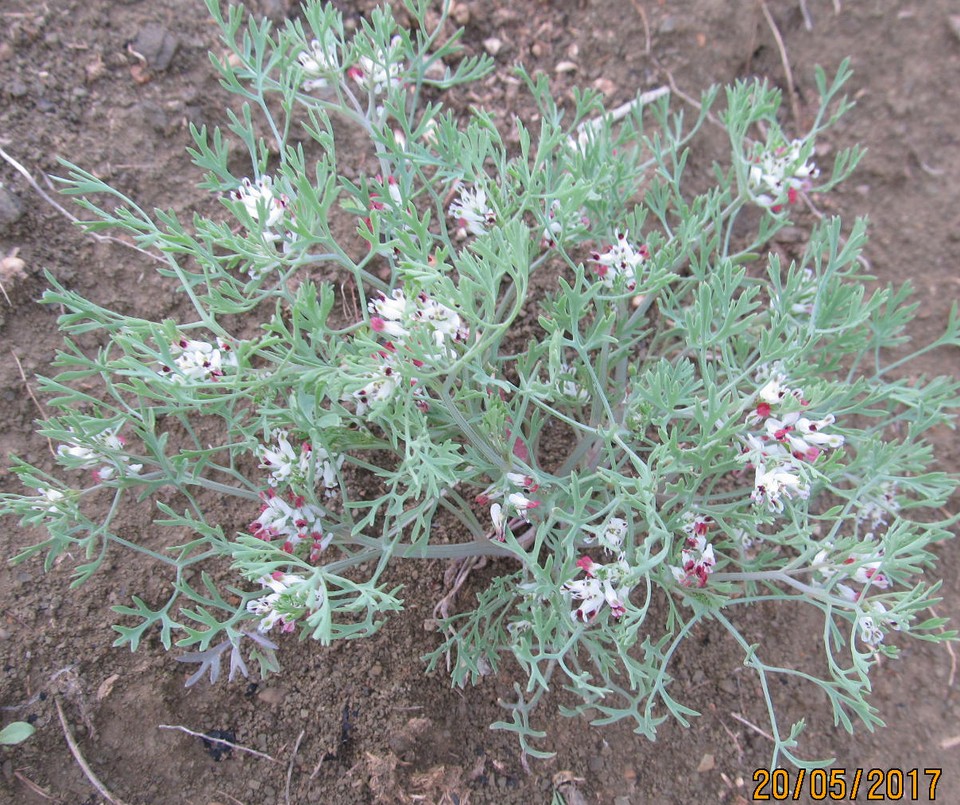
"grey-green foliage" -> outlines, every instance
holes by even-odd
[[[486,110],[458,116],[440,106],[441,91],[490,73],[487,57],[452,60],[457,45],[426,25],[427,2],[408,2],[409,30],[378,10],[350,36],[335,9],[310,1],[301,19],[278,30],[208,1],[232,55],[212,60],[225,88],[239,98],[225,129],[193,129],[192,160],[223,207],[210,217],[147,210],[72,164],[62,185],[88,213],[87,229],[124,231],[185,296],[188,320],[152,322],[101,308],[51,278],[45,303],[60,306],[65,345],[42,387],[53,415],[39,432],[61,445],[56,476],[19,461],[13,467],[33,494],[4,496],[2,510],[49,535],[16,557],[83,555],[76,581],[87,580],[118,546],[141,551],[170,572],[169,598],[119,607],[118,644],[136,647],[152,631],[206,675],[216,681],[227,658],[230,677],[278,670],[278,627],[322,642],[371,635],[404,602],[382,577],[392,558],[495,559],[496,577],[443,617],[427,666],[449,665],[454,683],[477,682],[509,661],[524,679],[498,727],[516,732],[525,751],[537,755],[533,707],[552,684],[568,688],[601,724],[628,718],[648,737],[670,716],[686,724],[693,712],[671,686],[670,661],[697,624],[719,627],[741,646],[766,695],[778,757],[809,765],[793,753],[801,725],[781,729],[767,685],[774,674],[797,675],[826,691],[839,722],[875,724],[867,673],[880,657],[896,655],[890,632],[936,640],[949,637],[940,618],[924,618],[938,587],[921,579],[950,523],[930,521],[956,483],[931,469],[930,428],[952,424],[958,385],[952,378],[900,379],[887,349],[904,345],[913,307],[904,291],[865,285],[860,259],[867,225],[824,218],[810,228],[806,246],[788,265],[764,250],[810,193],[826,191],[854,169],[859,151],[841,151],[821,179],[812,164],[817,137],[849,106],[839,93],[850,73],[845,63],[831,82],[818,71],[819,111],[811,130],[791,140],[780,127],[780,92],[760,81],[707,91],[691,117],[657,92],[607,114],[597,92],[578,92],[567,109],[556,104],[546,77],[516,70],[539,109],[536,132],[518,120],[512,146]],[[804,602],[821,613],[827,662],[821,676],[770,664],[738,627],[750,604]],[[691,194],[684,179],[690,146],[718,106],[732,148],[711,189]],[[114,526],[117,514],[138,500],[156,501],[154,524],[133,537]],[[954,311],[943,337],[918,351],[959,344],[960,323]],[[79,335],[98,335],[100,348],[81,349]]]

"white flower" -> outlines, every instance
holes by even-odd
[[[560,375],[558,379],[559,386],[561,393],[565,396],[570,397],[582,402],[590,399],[590,392],[577,383],[574,377],[575,373],[573,368],[569,363],[561,362],[560,367]]]
[[[413,314],[415,320],[427,323],[432,331],[433,340],[437,346],[443,346],[447,339],[463,343],[469,335],[469,329],[463,325],[462,320],[457,312],[423,293],[419,293],[417,299],[418,304]]]
[[[315,89],[321,89],[327,86],[326,76],[339,71],[340,67],[336,43],[332,38],[328,37],[324,42],[314,39],[310,41],[309,49],[301,52],[298,56],[298,60],[306,75],[311,77],[303,82],[302,87],[306,92]]]
[[[835,422],[833,415],[828,415],[819,420],[813,420],[801,416],[799,412],[793,412],[780,419],[769,417],[765,423],[765,429],[769,438],[787,445],[794,456],[813,462],[824,449],[841,447],[844,442],[844,437],[837,434],[827,434],[822,430]]]
[[[260,515],[249,527],[253,536],[269,542],[283,540],[282,549],[291,553],[302,542],[310,539],[313,551],[318,552],[326,548],[332,538],[332,534],[323,535],[321,521],[324,512],[316,506],[306,503],[303,497],[289,493],[284,497],[279,496],[271,489],[264,495]]]
[[[315,609],[321,602],[318,591],[303,588],[306,578],[296,574],[285,574],[278,571],[270,575],[261,577],[258,581],[263,587],[272,590],[268,595],[248,601],[246,607],[247,611],[259,617],[258,632],[265,633],[271,630],[278,622],[283,632],[291,632],[295,627],[295,621],[308,610]]]
[[[403,83],[400,77],[404,67],[402,63],[395,60],[395,55],[399,50],[402,43],[400,37],[396,36],[392,40],[388,52],[378,49],[374,60],[367,56],[362,56],[357,65],[348,69],[347,74],[361,87],[374,95],[379,95],[390,86],[399,86]]]
[[[782,513],[784,506],[783,498],[791,499],[795,497],[805,499],[809,497],[809,487],[796,472],[788,471],[796,468],[786,464],[774,467],[768,471],[763,462],[756,464],[754,488],[750,498],[757,504],[765,503],[770,511],[776,513]]]
[[[626,583],[631,569],[625,560],[621,559],[614,563],[602,565],[595,562],[588,556],[583,556],[577,562],[577,566],[587,574],[587,578],[565,582],[562,588],[563,592],[582,602],[571,614],[574,619],[586,623],[593,621],[606,603],[610,608],[612,617],[619,618],[627,612],[623,602],[628,598],[630,590]]]
[[[495,502],[490,507],[489,511],[495,535],[497,539],[503,541],[505,534],[506,519],[504,515],[502,506]]]
[[[70,442],[60,445],[57,450],[57,454],[67,466],[77,469],[88,469],[100,466],[93,474],[97,481],[106,481],[122,470],[123,474],[138,474],[142,468],[142,464],[131,464],[128,456],[120,452],[125,444],[123,438],[118,435],[118,429],[104,431],[90,437],[98,445],[94,447],[81,445],[75,442]]]
[[[248,215],[254,220],[262,223],[265,229],[270,229],[282,219],[289,205],[289,200],[287,196],[282,194],[278,196],[273,192],[271,176],[263,176],[254,183],[248,178],[242,179],[241,187],[231,193],[233,198],[242,203]],[[266,212],[266,218],[261,222],[260,217],[262,211]]]
[[[197,381],[216,380],[224,375],[227,368],[238,367],[237,358],[228,344],[217,338],[216,346],[204,341],[181,339],[171,347],[171,354],[174,360],[174,368],[163,366],[161,372],[177,383],[185,383],[189,381]]]
[[[681,552],[681,567],[671,566],[671,571],[677,582],[686,587],[695,586],[701,588],[706,587],[708,575],[712,573],[716,564],[716,560],[712,544],[708,544],[704,536],[696,535],[686,538],[686,546]]]
[[[61,502],[65,499],[65,495],[57,490],[50,488],[38,488],[37,503],[31,505],[31,509],[51,514],[58,513]]]
[[[496,224],[496,214],[488,204],[485,189],[480,185],[471,190],[464,185],[460,185],[459,192],[459,200],[451,203],[448,213],[455,221],[458,227],[457,236],[462,239],[469,233],[478,236],[486,234],[489,227]]]
[[[879,589],[887,589],[890,585],[890,581],[888,577],[880,571],[881,561],[873,561],[860,564],[854,572],[853,579],[858,582]],[[851,557],[855,562],[857,557]]]
[[[770,146],[761,154],[755,158],[748,175],[748,184],[755,201],[762,206],[769,207],[776,211],[779,205],[786,201],[793,203],[799,190],[809,187],[810,179],[817,177],[819,172],[813,163],[800,160],[804,144],[803,140],[794,140],[788,145]]]
[[[539,506],[541,502],[528,498],[520,493],[514,492],[507,495],[503,505],[495,502],[490,507],[490,516],[496,538],[502,541],[505,535],[505,530],[512,518],[518,518],[523,521],[529,522],[526,512]],[[484,500],[489,501],[490,496],[483,495]],[[493,495],[500,495],[497,491]]]
[[[559,238],[563,231],[563,224],[556,216],[560,206],[560,201],[555,201],[548,207],[547,222],[542,235],[543,244],[548,247],[553,247],[559,242]]]
[[[291,445],[288,432],[278,429],[273,435],[277,445],[260,446],[261,468],[271,470],[269,482],[272,487],[287,483],[304,484],[309,476],[311,462],[315,460],[315,471],[317,478],[330,496],[338,485],[338,470],[346,458],[342,455],[332,456],[322,447],[314,450],[309,442],[305,442],[297,449]]]
[[[518,512],[522,513],[539,506],[541,502],[530,499],[520,493],[512,493],[507,496],[507,503]]]
[[[469,331],[456,311],[420,291],[413,300],[408,299],[401,289],[394,289],[389,296],[382,292],[368,303],[368,308],[372,315],[370,321],[371,327],[376,333],[389,337],[399,346],[417,333],[422,334],[420,347],[426,347],[428,352],[435,352],[428,344],[440,349],[433,354],[454,357],[455,353],[446,347],[447,341],[464,342],[469,337]]]
[[[645,245],[635,246],[628,241],[629,233],[616,231],[615,236],[615,242],[600,252],[594,252],[591,257],[592,261],[597,263],[596,272],[601,282],[605,287],[613,288],[618,279],[623,278],[626,291],[634,291],[638,282],[638,271],[642,263],[648,259],[649,251]]]
[[[520,488],[525,492],[531,492],[536,490],[539,486],[536,481],[532,476],[516,472],[506,472],[506,478],[508,483],[516,487]]]
[[[70,460],[70,463],[79,468],[88,468],[96,466],[99,462],[99,453],[88,447],[84,447],[72,444],[64,444],[57,447],[57,456]]]
[[[857,524],[870,520],[871,529],[875,531],[882,525],[887,525],[887,515],[896,515],[900,508],[900,504],[896,498],[896,485],[891,482],[885,482],[880,485],[879,493],[858,502],[859,509],[856,515]]]
[[[621,554],[623,545],[628,529],[628,524],[624,519],[617,517],[610,517],[605,522],[597,535],[591,534],[583,538],[583,542],[588,545],[598,541],[606,553]]]
[[[874,647],[882,643],[884,635],[882,631],[875,623],[872,617],[864,615],[860,615],[857,620],[857,624],[860,629],[860,636],[861,640],[869,645]]]
[[[373,356],[375,363],[373,370],[365,372],[360,378],[364,385],[351,393],[343,394],[342,401],[355,401],[357,414],[361,415],[370,408],[375,408],[381,403],[390,399],[402,381],[402,377],[398,369],[393,348],[389,347],[376,352]]]

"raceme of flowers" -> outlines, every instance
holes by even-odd
[[[316,609],[322,602],[318,591],[309,589],[305,585],[306,579],[298,574],[288,574],[277,571],[258,579],[259,583],[272,592],[261,597],[247,601],[246,610],[260,619],[257,629],[260,633],[269,632],[275,625],[279,625],[282,632],[289,633],[294,631],[297,619]]]
[[[238,367],[237,357],[229,343],[217,338],[215,344],[203,341],[182,338],[171,346],[172,366],[162,365],[160,373],[176,383],[215,381],[224,376],[226,370]]]
[[[361,387],[344,395],[342,401],[355,403],[357,415],[363,415],[368,409],[374,409],[380,404],[389,400],[403,381],[397,362],[393,344],[388,342],[385,347],[370,356],[373,368],[358,377],[364,383]]]
[[[402,77],[404,66],[397,56],[401,43],[400,37],[394,37],[387,52],[378,49],[375,54],[375,58],[364,56],[360,57],[358,63],[347,70],[347,75],[357,83],[361,88],[375,96],[381,94],[390,86],[401,86],[403,82]]]
[[[119,428],[102,432],[93,436],[94,446],[84,445],[72,441],[59,445],[57,449],[57,456],[68,466],[79,469],[94,469],[93,475],[95,481],[100,482],[108,480],[116,474],[138,474],[144,465],[137,463],[131,463],[128,455],[123,452],[125,441],[118,433]]]
[[[45,514],[55,514],[60,512],[60,508],[66,498],[65,494],[50,487],[41,487],[37,489],[37,495],[34,499],[36,502],[31,505],[31,510],[42,512]]]
[[[637,246],[629,242],[629,233],[617,231],[613,243],[602,250],[592,253],[591,260],[597,264],[594,270],[604,286],[613,289],[621,282],[626,291],[634,291],[639,281],[639,268],[649,257],[649,251],[645,245]]]
[[[382,292],[368,303],[371,327],[375,333],[390,339],[389,347],[392,351],[415,342],[420,351],[430,360],[455,357],[456,353],[452,348],[452,343],[465,343],[469,336],[469,330],[457,312],[421,291],[409,299],[401,288],[396,288],[388,295]],[[412,359],[415,366],[422,366],[422,360]]]
[[[767,148],[753,158],[748,177],[750,189],[756,203],[777,212],[785,201],[791,204],[796,203],[800,191],[811,189],[811,180],[818,176],[819,172],[814,163],[800,159],[805,142],[796,138],[790,144]]]
[[[488,203],[485,189],[479,185],[472,189],[461,183],[459,190],[459,199],[451,203],[448,210],[449,214],[454,220],[458,228],[456,234],[458,239],[465,239],[468,234],[478,236],[486,234],[489,228],[495,225],[497,220],[496,214]]]
[[[232,192],[232,199],[241,202],[248,215],[255,221],[262,224],[265,230],[270,230],[280,222],[289,208],[290,202],[287,195],[274,193],[271,176],[263,176],[253,182],[248,178],[243,179],[239,188]],[[265,212],[265,217],[261,221],[261,212]]]
[[[883,603],[874,597],[867,597],[871,591],[884,591],[891,587],[891,579],[882,571],[883,561],[883,549],[872,543],[872,535],[868,535],[863,541],[864,553],[855,552],[840,560],[831,558],[832,545],[828,545],[817,553],[812,563],[815,572],[814,583],[818,586],[827,588],[848,602],[859,604],[856,621],[861,640],[871,648],[875,648],[884,641],[884,627],[899,631],[903,625],[901,617],[888,612]],[[852,585],[860,585],[859,589]]]
[[[623,557],[611,563],[601,565],[586,555],[577,560],[577,567],[585,573],[585,578],[567,581],[563,584],[562,591],[582,603],[570,613],[573,619],[585,623],[593,622],[605,604],[609,607],[612,618],[621,618],[626,612],[625,602],[629,598],[630,588],[627,583],[631,573],[631,567]]]
[[[526,513],[539,507],[540,501],[527,496],[539,490],[539,485],[533,477],[519,472],[507,472],[501,483],[489,487],[475,498],[480,505],[489,505],[489,512],[495,538],[502,542],[505,538],[508,527],[530,522]]]
[[[785,385],[787,377],[778,367],[774,367],[765,385],[757,392],[755,409],[746,416],[747,425],[761,426],[761,430],[746,435],[745,461],[755,469],[754,488],[750,498],[758,505],[766,505],[769,511],[779,514],[783,512],[785,500],[796,498],[805,499],[810,495],[806,466],[815,462],[823,451],[838,448],[844,444],[843,435],[827,433],[825,429],[835,423],[835,417],[829,414],[819,419],[813,419],[802,414],[802,410],[808,406],[801,389],[790,389]],[[801,410],[782,410],[785,404]]]
[[[897,484],[887,481],[881,484],[878,493],[859,502],[856,520],[858,524],[865,523],[869,524],[870,531],[865,535],[865,539],[870,539],[883,526],[888,525],[887,517],[895,515],[900,510],[901,505],[897,499]]]
[[[253,536],[268,542],[281,542],[281,549],[288,553],[300,553],[302,544],[308,548],[308,560],[315,563],[332,539],[332,532],[324,536],[321,522],[324,512],[318,507],[306,502],[305,498],[290,491],[280,495],[272,488],[261,494],[262,503],[260,516],[248,526]]]
[[[622,556],[624,543],[628,530],[628,523],[620,517],[609,517],[596,533],[589,532],[581,539],[585,545],[599,544],[603,548],[605,553],[615,554],[619,557]]]
[[[298,60],[307,78],[301,85],[305,92],[325,88],[328,83],[326,78],[339,71],[340,66],[336,43],[328,36],[322,43],[318,38],[310,41],[308,49],[298,54]]]
[[[324,489],[328,496],[334,495],[339,484],[337,472],[342,466],[345,459],[343,455],[332,456],[322,447],[314,449],[310,442],[304,442],[297,448],[292,445],[287,431],[279,429],[272,434],[276,444],[260,446],[258,455],[261,461],[260,468],[271,470],[268,482],[273,488],[285,484],[302,486],[308,481],[311,465],[315,466],[315,479]]]
[[[685,512],[683,530],[685,534],[685,546],[681,552],[681,565],[670,568],[675,579],[681,586],[702,588],[706,586],[708,577],[714,570],[716,563],[713,546],[707,540],[708,531],[716,523],[711,516],[693,512]]]

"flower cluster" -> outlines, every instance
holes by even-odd
[[[749,187],[754,199],[759,205],[770,208],[774,212],[779,211],[785,199],[790,204],[796,203],[799,191],[810,189],[812,179],[818,176],[819,172],[814,163],[802,160],[801,156],[805,141],[797,139],[787,145],[769,146],[753,157],[748,176]]]
[[[342,455],[332,456],[322,447],[314,449],[310,442],[304,441],[298,449],[291,444],[287,430],[278,429],[272,434],[276,444],[261,446],[259,450],[260,468],[270,470],[269,484],[274,487],[287,483],[295,485],[303,485],[308,481],[311,465],[315,466],[316,480],[325,488],[327,495],[333,495],[339,484],[337,473],[346,458]]]
[[[713,572],[716,562],[713,546],[707,540],[708,531],[715,523],[712,517],[695,512],[685,512],[684,519],[685,546],[681,552],[681,565],[670,568],[675,579],[681,586],[702,588],[706,586],[708,576]]]
[[[589,533],[583,537],[583,543],[589,546],[597,543],[603,548],[605,553],[610,553],[622,558],[624,542],[628,531],[628,524],[624,519],[617,517],[610,517],[596,533]]]
[[[372,355],[373,368],[363,373],[360,378],[363,384],[359,389],[343,394],[342,401],[355,403],[357,415],[362,415],[367,411],[390,399],[403,380],[398,369],[395,346],[388,342],[385,347]]]
[[[104,431],[92,437],[94,445],[82,445],[73,441],[62,444],[57,448],[57,455],[65,465],[77,469],[94,469],[93,473],[95,481],[100,482],[110,480],[118,471],[122,474],[139,474],[143,464],[130,462],[130,456],[123,451],[125,442],[116,429]]]
[[[590,399],[590,395],[589,391],[578,383],[575,376],[575,367],[564,361],[559,365],[560,373],[556,380],[560,393],[579,402],[585,402]]]
[[[513,522],[529,522],[527,512],[538,507],[541,501],[526,497],[540,488],[534,477],[516,472],[507,472],[502,483],[489,487],[475,498],[478,504],[490,507],[489,511],[496,539],[504,541],[506,530]],[[492,502],[502,498],[504,503]]]
[[[872,647],[878,646],[884,639],[883,625],[898,631],[901,627],[901,618],[888,613],[884,604],[875,598],[866,598],[871,590],[888,590],[892,585],[891,579],[882,571],[883,551],[879,546],[871,546],[869,538],[864,540],[864,546],[871,549],[865,553],[852,553],[843,559],[832,560],[830,554],[833,546],[829,545],[817,553],[813,560],[814,582],[819,587],[829,586],[830,590],[848,602],[858,604],[857,624],[862,642]],[[861,585],[857,589],[853,585]]]
[[[314,563],[332,539],[332,533],[324,536],[320,520],[325,513],[318,507],[306,502],[305,497],[289,492],[282,496],[277,494],[272,488],[261,495],[263,503],[259,517],[249,525],[252,535],[267,542],[282,541],[282,550],[292,554],[300,544],[309,544],[309,560]]]
[[[31,510],[42,512],[46,514],[55,514],[61,511],[61,507],[66,499],[66,496],[61,492],[55,489],[48,487],[41,487],[37,489],[37,495],[34,499],[36,502],[31,505]]]
[[[628,599],[631,587],[629,583],[631,568],[623,557],[610,564],[598,564],[588,556],[582,556],[577,562],[577,566],[586,574],[586,578],[564,582],[562,590],[573,598],[582,602],[577,608],[571,611],[571,617],[584,623],[591,623],[600,612],[604,604],[609,605],[612,617],[620,619],[626,612],[625,603]]]
[[[909,626],[909,618],[905,618],[895,612],[890,612],[884,604],[874,598],[866,602],[857,618],[857,625],[860,630],[860,639],[872,649],[876,649],[884,640],[884,627],[897,631]]]
[[[645,245],[636,246],[628,240],[629,233],[616,231],[614,243],[605,247],[602,251],[593,252],[590,259],[597,264],[595,271],[604,287],[614,288],[620,281],[628,292],[635,290],[639,280],[639,268],[649,257],[649,251]]]
[[[322,41],[315,39],[311,40],[308,49],[298,54],[298,60],[304,72],[308,78],[304,80],[301,86],[306,91],[325,88],[327,84],[326,77],[340,70],[340,66],[336,43],[331,35]]]
[[[450,341],[458,343],[466,342],[470,332],[457,312],[421,291],[411,298],[407,297],[402,289],[396,288],[389,296],[382,292],[368,303],[371,328],[378,334],[392,339],[398,346],[402,346],[412,339],[419,341],[420,345],[432,351],[435,347],[448,356],[453,354],[447,345]]]
[[[485,189],[479,185],[472,189],[460,184],[459,191],[459,199],[451,203],[448,210],[449,214],[454,220],[458,228],[456,234],[457,238],[461,240],[466,238],[468,234],[479,236],[486,234],[489,228],[495,225],[497,220],[496,214],[493,209],[489,206]]]
[[[881,549],[875,549],[868,553],[860,554],[851,554],[841,561],[831,561],[830,556],[831,547],[827,546],[819,551],[814,558],[813,565],[821,584],[830,580],[834,581],[832,589],[849,602],[860,601],[867,588],[886,590],[891,584],[889,577],[881,571],[883,554]],[[850,586],[850,583],[865,585],[863,589],[857,590]]]
[[[282,220],[290,205],[290,201],[287,195],[274,193],[271,176],[263,176],[254,182],[247,178],[242,179],[241,187],[231,193],[233,199],[242,203],[245,210],[252,220],[262,224],[265,230],[270,230]],[[269,237],[275,238],[278,236],[268,233]],[[261,221],[261,214],[265,215]]]
[[[230,345],[217,337],[215,345],[208,342],[189,339],[180,339],[171,346],[171,356],[173,360],[173,366],[162,365],[160,373],[176,383],[215,381],[224,376],[226,369],[238,367],[237,358]]]
[[[902,506],[897,499],[897,485],[889,481],[881,484],[877,495],[861,499],[859,503],[856,518],[857,525],[868,522],[870,529],[865,538],[869,539],[882,526],[888,525],[887,516],[895,516]]]
[[[364,55],[360,58],[358,64],[351,67],[347,70],[347,75],[355,81],[361,88],[375,96],[381,94],[389,87],[400,87],[403,82],[401,77],[404,67],[397,55],[402,43],[400,37],[394,37],[387,52],[378,49],[374,59]]]
[[[246,607],[247,611],[261,619],[256,631],[263,633],[270,631],[275,625],[279,624],[282,632],[287,633],[294,631],[297,619],[318,607],[323,602],[318,591],[305,586],[306,579],[298,574],[287,574],[277,571],[257,579],[262,586],[271,590],[267,595],[248,601]]]
[[[797,498],[806,499],[809,495],[809,485],[806,480],[806,465],[814,462],[824,450],[837,448],[843,445],[844,439],[842,435],[825,433],[825,429],[836,421],[832,414],[815,420],[801,414],[808,404],[800,389],[790,389],[785,385],[787,377],[778,367],[774,367],[766,383],[757,392],[755,409],[748,414],[746,420],[749,425],[760,426],[760,432],[746,435],[745,460],[755,468],[754,489],[751,496],[755,503],[766,505],[771,512],[782,513],[785,499]]]

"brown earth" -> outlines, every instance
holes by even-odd
[[[405,585],[406,609],[371,640],[322,648],[289,640],[282,648],[283,673],[265,682],[183,686],[186,673],[154,639],[134,654],[113,647],[109,606],[154,593],[148,564],[119,553],[106,571],[80,590],[70,591],[70,560],[45,575],[39,561],[0,569],[0,703],[4,720],[31,719],[38,731],[25,745],[1,750],[0,802],[101,803],[64,741],[56,697],[93,773],[125,803],[358,803],[371,802],[548,803],[557,784],[567,803],[678,803],[751,801],[753,770],[768,763],[771,743],[752,725],[767,725],[756,683],[733,642],[703,627],[674,666],[678,690],[704,714],[687,730],[668,724],[655,744],[617,727],[601,730],[556,716],[556,698],[542,704],[538,722],[557,758],[522,768],[513,738],[486,728],[502,714],[495,701],[513,689],[509,673],[467,690],[452,689],[442,673],[425,676],[418,657],[435,646],[436,635],[423,629],[442,586],[443,564],[403,565],[393,579]],[[473,89],[448,98],[455,107],[477,102],[496,110],[506,128],[514,115],[529,119],[533,107],[509,73],[515,62],[549,73],[561,97],[577,84],[601,88],[611,107],[672,78],[687,94],[740,77],[762,76],[787,90],[784,54],[795,84],[795,104],[784,105],[789,130],[802,131],[815,105],[814,64],[832,71],[848,55],[856,71],[849,90],[859,104],[825,140],[833,151],[859,141],[869,152],[847,187],[821,202],[824,212],[870,217],[872,238],[866,254],[879,282],[914,282],[920,312],[910,331],[917,344],[937,335],[958,292],[954,255],[960,238],[960,21],[948,0],[759,0],[553,0],[479,0],[460,4],[467,50],[497,49],[497,72]],[[194,187],[200,178],[186,158],[187,122],[221,124],[227,99],[214,78],[206,53],[222,47],[201,3],[193,0],[55,0],[45,3],[3,0],[0,17],[0,146],[37,176],[57,173],[59,154],[102,176],[147,207],[209,208],[212,200]],[[0,163],[0,254],[18,250],[25,269],[0,276],[9,301],[0,300],[0,392],[3,402],[2,449],[48,467],[47,442],[31,433],[39,411],[30,393],[60,344],[53,311],[34,304],[44,287],[43,270],[101,304],[152,319],[175,315],[179,304],[172,287],[130,250],[82,236],[7,163]],[[841,768],[944,768],[936,801],[960,802],[960,728],[953,656],[946,648],[902,640],[903,658],[876,669],[873,700],[889,727],[851,736],[834,727],[822,695],[810,687],[783,686],[776,693],[785,720],[807,719],[800,755],[835,758]],[[799,662],[814,660],[804,634],[817,625],[796,612],[772,609],[753,613],[741,626],[750,639],[776,644]],[[938,546],[944,600],[937,613],[960,618],[960,543]],[[218,759],[199,739],[159,725],[228,731],[238,744],[272,756],[273,760],[238,751]],[[960,354],[951,349],[930,356],[907,372],[958,373]],[[937,449],[942,468],[960,471],[960,450],[952,432],[944,432]],[[38,538],[8,525],[2,536],[4,556]],[[261,0],[259,8],[279,19],[288,11],[283,0]],[[338,5],[354,20],[369,4],[343,0]],[[13,475],[0,468],[2,486],[17,489]]]

